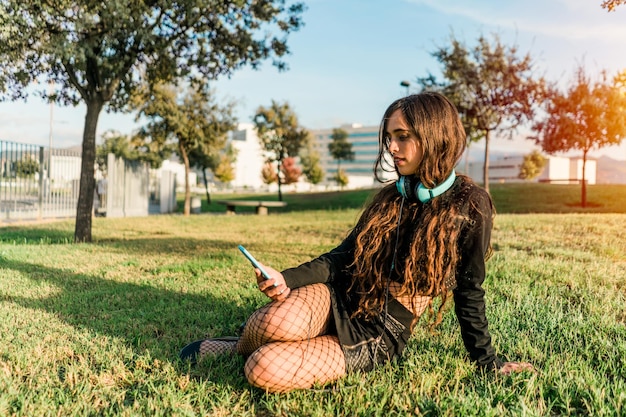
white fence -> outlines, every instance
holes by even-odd
[[[81,163],[81,156],[79,152],[57,149],[47,149],[41,146],[0,141],[0,221],[30,220],[52,218],[75,217],[78,199]],[[94,209],[96,214],[112,217],[146,216],[151,213],[168,213],[176,210],[175,197],[176,181],[174,175],[166,175],[155,181],[151,181],[152,172],[146,163],[119,159],[110,154],[107,161],[107,173],[96,172],[96,192],[94,196]]]
[[[30,219],[58,217],[66,217],[75,215],[78,197],[80,172],[80,154],[66,150],[53,149],[47,150],[39,146],[0,141],[0,215],[3,220]]]

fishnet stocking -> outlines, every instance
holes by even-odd
[[[238,352],[248,357],[244,369],[246,376],[251,384],[272,392],[282,392],[298,388],[310,388],[316,383],[325,383],[336,379],[345,374],[345,358],[337,337],[324,334],[327,330],[331,315],[330,290],[323,284],[313,284],[293,290],[287,299],[281,302],[272,302],[253,313],[248,320],[237,347]]]
[[[247,360],[244,367],[244,372],[249,382],[253,385],[271,392],[283,392],[295,389],[311,388],[315,383],[323,384],[337,379],[346,374],[345,360],[343,352],[336,336],[325,335],[302,341],[280,342],[273,342],[265,345],[255,351]]]
[[[412,302],[416,308],[415,315],[416,317],[420,317],[431,302],[432,298],[427,296],[419,296],[411,297],[405,294],[402,294],[401,291],[402,285],[396,282],[392,281],[389,284],[389,288],[390,294],[408,310],[413,312],[412,307]]]
[[[314,284],[294,289],[286,300],[279,302],[272,302],[254,312],[247,321],[239,343],[237,347],[238,352],[245,356],[249,355],[264,344],[275,341],[296,341],[309,339],[322,334],[327,330],[330,318],[330,291],[324,284]]]
[[[201,342],[199,349],[199,356],[210,355],[218,355],[236,353],[236,346],[238,342],[237,340],[222,340],[208,339]]]

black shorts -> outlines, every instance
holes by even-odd
[[[373,319],[365,319],[361,317],[353,317],[347,302],[340,296],[341,292],[337,291],[329,284],[333,320],[331,328],[333,333],[336,333],[344,353],[347,373],[358,371],[370,371],[377,365],[390,360],[400,355],[410,334],[407,324],[402,322],[392,314],[383,314]],[[410,323],[411,313],[395,300],[390,300],[389,311],[399,312],[402,317]]]

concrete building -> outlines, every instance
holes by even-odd
[[[253,124],[249,123],[240,123],[237,130],[232,132],[230,140],[233,146],[237,151],[235,166],[235,179],[229,184],[236,188],[247,188],[256,189],[267,188],[267,185],[263,183],[261,173],[265,160],[259,138]]]
[[[354,153],[354,161],[341,161],[340,168],[344,170],[349,178],[349,182],[347,188],[359,188],[375,186],[379,184],[374,177],[373,171],[374,163],[378,154],[378,142],[379,126],[373,126],[364,127],[358,124],[350,124],[337,127],[347,132],[348,136],[347,140],[352,144],[352,150]],[[314,130],[311,131],[315,141],[315,149],[320,156],[321,164],[326,174],[324,183],[328,185],[332,185],[336,184],[334,178],[337,172],[338,164],[337,160],[334,160],[328,150],[328,146],[332,141],[331,136],[334,128]]]
[[[582,182],[582,176],[583,160],[580,158],[574,158],[550,156],[546,156],[547,161],[545,166],[540,175],[532,180],[534,182],[546,182],[556,184],[576,184]],[[515,156],[513,157],[506,157],[490,161],[489,172],[489,181],[492,183],[500,183],[521,182],[528,181],[519,178],[520,169],[523,163],[524,156]],[[588,184],[596,184],[597,161],[594,159],[586,159],[585,176]],[[469,174],[472,179],[479,183],[483,183],[483,161],[478,162],[473,162],[469,164]]]

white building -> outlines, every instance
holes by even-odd
[[[583,180],[583,160],[580,158],[574,158],[550,156],[546,156],[546,164],[539,176],[530,181],[535,182],[546,182],[556,184],[576,184]],[[492,183],[497,182],[501,183],[520,182],[528,181],[519,178],[520,170],[524,160],[524,156],[516,156],[512,157],[506,157],[490,161],[489,170],[489,181]],[[594,159],[587,159],[585,170],[585,178],[588,184],[596,184],[596,179],[597,161]],[[473,162],[469,164],[469,176],[475,181],[479,183],[483,183],[483,161],[478,162]]]
[[[244,188],[259,189],[267,186],[263,182],[261,173],[265,160],[261,144],[253,124],[249,123],[240,123],[237,130],[232,132],[231,143],[237,152],[235,165],[234,169],[235,173],[235,178],[230,184],[236,188]]]
[[[164,160],[160,168],[156,172],[156,178],[161,179],[161,171],[168,171],[172,173],[175,177],[178,191],[184,191],[185,183],[185,168],[183,164],[173,159],[177,159],[178,158],[172,158],[168,160]],[[198,181],[197,173],[190,169],[188,178],[190,187],[195,187]]]

